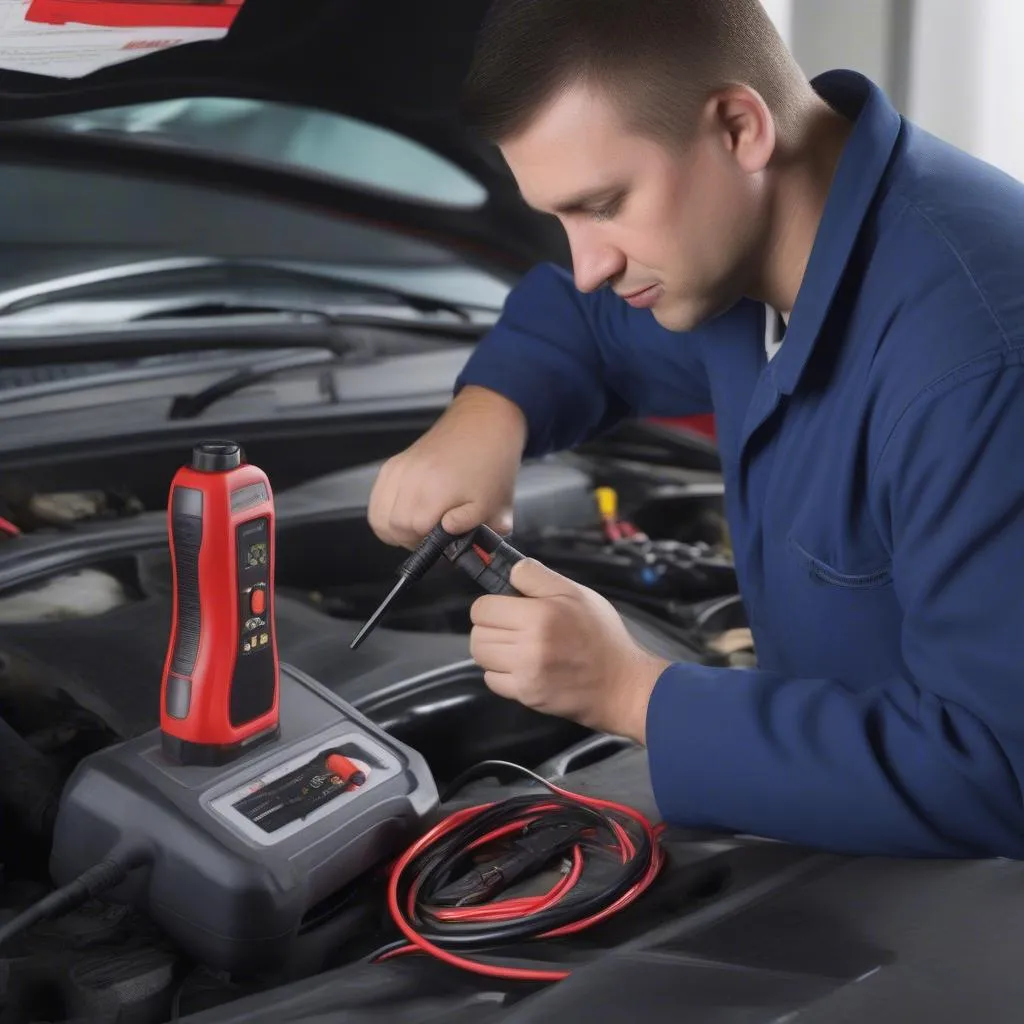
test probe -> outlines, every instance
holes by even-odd
[[[421,579],[443,556],[473,579],[485,590],[493,594],[519,596],[510,579],[512,567],[525,557],[492,529],[483,524],[463,534],[450,534],[440,525],[436,525],[398,569],[398,581],[350,643],[350,649],[355,650],[377,625],[393,601],[412,584]]]

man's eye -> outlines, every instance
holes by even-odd
[[[593,219],[600,221],[608,220],[615,216],[621,207],[621,200],[617,200],[599,208],[595,208],[591,212]]]

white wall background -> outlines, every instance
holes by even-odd
[[[847,67],[864,72],[885,89],[900,110],[923,127],[1024,181],[1024,0],[762,0],[808,74],[813,75],[830,68]]]
[[[912,70],[907,114],[926,128],[1024,180],[1024,62],[1021,58],[1021,47],[1024,42],[1024,3],[1019,0],[916,0],[910,58]]]
[[[860,71],[879,83],[888,75],[888,59],[890,40],[889,0],[795,0],[792,16],[791,44],[806,73],[813,75],[835,68],[850,68]]]
[[[787,41],[791,41],[790,30],[790,23],[792,12],[793,0],[761,0],[762,4],[770,15],[777,28]]]

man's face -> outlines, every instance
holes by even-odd
[[[729,129],[709,116],[687,143],[673,150],[628,128],[611,100],[598,90],[577,85],[552,101],[519,136],[502,144],[502,151],[526,201],[538,210],[557,215],[567,231],[577,288],[586,293],[607,284],[634,307],[649,308],[660,325],[675,331],[689,330],[726,310],[744,295],[752,273],[764,219],[758,177],[742,170],[729,143]]]

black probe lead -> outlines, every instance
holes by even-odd
[[[554,938],[584,930],[620,911],[643,893],[656,879],[665,858],[658,840],[661,829],[651,824],[641,813],[626,805],[573,793],[514,763],[495,760],[480,763],[459,776],[443,796],[442,803],[474,776],[494,767],[510,768],[542,784],[550,793],[529,794],[455,811],[413,844],[391,869],[388,891],[389,912],[407,944],[390,945],[370,956],[374,962],[419,951],[457,967],[488,976],[514,980],[547,982],[565,979],[570,972],[494,965],[453,952],[477,950],[526,939]],[[536,824],[535,835],[542,836],[553,820],[559,827],[571,821],[577,828],[570,868],[547,894],[488,903],[466,896],[452,909],[450,897],[438,898],[452,887],[451,880],[470,853],[494,839],[526,834]],[[621,867],[608,885],[592,893],[576,888],[585,868],[584,847],[607,858],[617,844]],[[534,873],[566,848],[561,836],[546,849],[542,841],[529,873]]]

